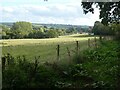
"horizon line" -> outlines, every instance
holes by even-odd
[[[71,24],[67,23],[69,24],[61,23],[46,23],[36,22],[24,21],[25,22],[29,22],[33,24],[54,24],[67,25],[71,25],[80,26],[78,25],[85,26],[94,26],[92,25],[86,25],[84,24],[85,25],[78,24],[80,25],[76,24]],[[0,21],[0,23],[12,23],[19,22],[21,21]]]

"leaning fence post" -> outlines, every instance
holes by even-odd
[[[88,39],[88,47],[90,47],[90,39]]]
[[[60,50],[60,45],[57,45],[57,60],[61,59],[59,57],[59,50],[60,52],[59,48]]]

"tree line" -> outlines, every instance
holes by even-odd
[[[98,21],[95,22],[93,27],[88,31],[87,28],[72,27],[72,26],[68,28],[62,29],[60,29],[52,27],[49,28],[45,26],[39,26],[33,25],[29,22],[19,21],[20,22],[15,22],[12,26],[11,28],[10,28],[5,25],[0,25],[1,29],[2,27],[2,33],[1,31],[2,37],[2,39],[17,39],[32,38],[38,39],[41,38],[53,38],[64,35],[79,33],[81,33],[81,31],[84,32],[94,33],[94,35],[117,35],[115,36],[119,37],[119,32],[120,24],[112,23],[108,25],[105,25]]]
[[[80,29],[73,27],[72,27],[61,29],[56,28],[52,27],[48,28],[47,26],[39,26],[33,25],[29,22],[21,21],[17,22],[16,22],[12,25],[13,26],[9,28],[5,25],[0,25],[1,29],[2,27],[2,33],[1,31],[2,35],[2,38],[5,39],[16,39],[31,38],[54,38],[59,36],[71,34],[76,33],[78,33]]]

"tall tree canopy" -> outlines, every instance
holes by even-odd
[[[32,24],[29,22],[20,21],[15,23],[14,23],[11,29],[14,34],[15,34],[17,38],[23,38],[23,37],[28,35],[32,30]]]
[[[120,1],[118,2],[89,2],[92,0],[87,0],[87,2],[84,1],[86,0],[82,0],[82,7],[85,14],[87,14],[89,12],[95,13],[94,12],[93,4],[94,6],[95,4],[97,9],[98,7],[100,11],[100,15],[99,18],[103,21],[101,21],[104,25],[108,25],[110,23],[114,23],[112,22],[119,23],[120,21]],[[112,0],[108,0],[106,1],[110,1]]]

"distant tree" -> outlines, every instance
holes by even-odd
[[[23,38],[27,36],[32,30],[32,24],[29,22],[19,21],[21,22],[18,22],[14,23],[11,29],[12,30],[12,34],[13,32],[15,36],[13,37],[18,38]]]
[[[45,29],[47,29],[47,26],[44,26]]]
[[[40,29],[41,32],[44,32],[44,28],[42,26]]]
[[[65,33],[65,31],[60,29],[58,29],[56,30],[59,36],[66,34]]]
[[[28,38],[45,38],[44,32],[43,32],[40,30],[33,30],[32,32],[28,34]]]
[[[55,28],[54,27],[50,27],[50,29],[54,30]]]
[[[49,38],[53,38],[58,37],[58,35],[57,31],[53,30],[48,30],[46,33],[46,37]]]
[[[69,34],[77,33],[77,29],[74,27],[69,27],[66,31],[66,33],[71,33]]]
[[[7,37],[7,36],[6,32],[2,31],[1,35],[2,33],[2,39],[6,39]]]
[[[7,39],[10,38],[10,33],[11,33],[10,29],[6,26],[4,25],[0,25],[0,27],[2,31],[1,30],[2,37],[3,39]]]

